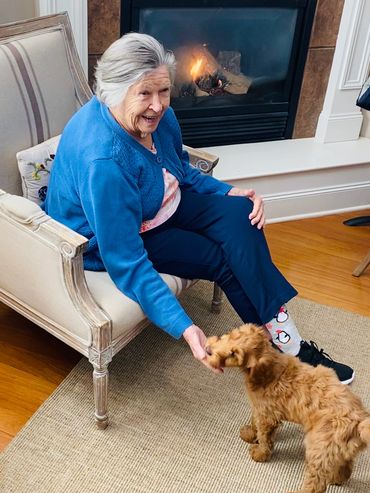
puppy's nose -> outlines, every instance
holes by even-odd
[[[207,355],[211,356],[212,354],[212,350],[210,346],[206,346],[205,350],[207,354]]]

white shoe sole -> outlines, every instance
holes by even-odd
[[[352,383],[355,377],[355,372],[353,372],[352,377],[350,379],[343,381],[340,382],[344,385],[348,385]]]

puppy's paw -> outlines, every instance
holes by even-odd
[[[251,457],[254,461],[259,462],[264,462],[268,461],[271,455],[271,450],[268,449],[264,447],[262,447],[258,444],[254,444],[250,446],[249,451]]]
[[[246,425],[240,428],[240,435],[241,439],[248,443],[257,443],[257,434],[254,428],[250,425]]]

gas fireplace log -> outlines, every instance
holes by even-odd
[[[246,94],[250,87],[252,82],[250,78],[242,74],[237,75],[225,70],[223,72],[229,81],[229,85],[225,89],[225,91],[231,94]]]
[[[177,90],[176,86],[172,92],[172,97],[197,97],[206,96],[210,95],[207,92],[203,91],[192,81],[180,85],[182,86],[178,89]]]
[[[200,88],[200,90],[205,92],[211,95],[219,95],[224,94],[227,89],[229,82],[225,77],[219,70],[214,73],[210,74],[203,74],[195,80],[195,84]]]
[[[209,93],[202,90],[196,85],[195,95],[198,97],[208,96],[210,95]]]
[[[200,48],[204,56],[207,61],[207,66],[213,69],[213,73],[218,72],[223,75],[228,82],[224,89],[226,93],[235,94],[246,94],[248,91],[251,84],[251,79],[246,76],[242,74],[234,74],[227,70],[222,67],[209,51],[206,47],[202,46]]]
[[[188,90],[195,81],[196,90],[194,95],[213,95],[229,93],[230,94],[246,94],[251,84],[251,79],[242,74],[235,74],[223,68],[205,46],[198,45],[196,46],[184,46],[176,51],[177,65],[177,74],[175,84],[179,89],[173,93],[173,95],[184,96],[189,95]],[[192,77],[191,70],[197,60],[199,65],[199,73]]]

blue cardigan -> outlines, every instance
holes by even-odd
[[[164,186],[162,166],[178,179],[180,188],[203,194],[226,194],[232,187],[202,173],[190,166],[187,153],[183,153],[180,129],[172,108],[168,108],[152,137],[157,150],[156,155],[141,145],[118,125],[106,106],[94,97],[75,114],[66,126],[60,141],[51,174],[46,200],[44,206],[47,214],[89,239],[88,249],[84,256],[84,267],[88,270],[106,270],[117,287],[128,297],[139,303],[144,312],[152,322],[176,338],[180,337],[184,331],[192,322],[166,284],[153,267],[148,257],[139,232],[142,221],[153,218],[159,209],[163,200]]]

